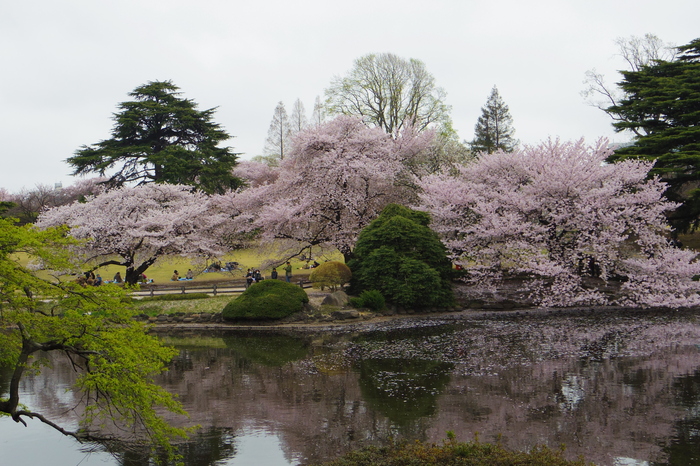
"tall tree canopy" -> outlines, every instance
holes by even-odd
[[[671,220],[680,228],[697,227],[700,223],[700,192],[697,188],[700,178],[700,38],[678,48],[679,54],[674,61],[657,60],[634,71],[622,71],[624,79],[618,84],[627,96],[606,110],[619,118],[613,125],[617,131],[632,130],[636,136],[632,145],[618,149],[609,160],[614,161],[637,158],[656,161],[651,174],[659,174],[670,186],[667,196],[674,201],[684,201],[684,205],[672,214]]]
[[[37,225],[42,228],[68,224],[72,237],[85,240],[74,248],[79,257],[94,264],[95,268],[110,264],[126,267],[124,279],[126,283],[135,284],[143,273],[161,257],[169,255],[182,255],[217,256],[226,252],[221,226],[228,218],[226,214],[209,210],[210,198],[200,192],[191,192],[191,188],[184,185],[149,184],[135,187],[124,187],[103,193],[86,203],[77,202],[48,210],[40,215]]]
[[[369,128],[357,117],[339,116],[333,120],[307,129],[298,134],[288,157],[283,160],[276,172],[249,167],[250,188],[217,198],[223,203],[220,209],[236,216],[231,225],[238,233],[247,232],[259,234],[263,242],[289,246],[289,256],[310,246],[323,245],[335,247],[349,259],[360,230],[376,217],[383,207],[391,202],[398,202],[407,198],[407,188],[396,185],[396,178],[404,169],[404,160],[414,156],[429,146],[433,136],[431,132],[410,133],[394,139],[378,128]]]
[[[513,127],[513,120],[508,107],[503,101],[496,86],[494,86],[484,107],[482,107],[482,114],[479,118],[475,127],[475,137],[471,144],[471,150],[475,153],[483,152],[492,153],[499,149],[508,152],[514,151],[518,141],[514,139],[513,135],[515,131]]]
[[[476,162],[460,167],[458,176],[439,176],[424,178],[424,208],[432,214],[434,227],[441,235],[456,262],[464,267],[470,280],[493,288],[502,276],[523,274],[536,279],[527,286],[536,302],[547,305],[606,304],[611,303],[642,306],[683,306],[700,304],[700,283],[692,279],[700,272],[700,262],[695,251],[670,246],[665,212],[675,206],[662,197],[665,185],[656,178],[647,179],[651,162],[630,160],[614,164],[603,163],[610,154],[606,140],[601,140],[595,147],[588,147],[581,141],[573,143],[548,142],[536,147],[526,147],[509,154],[502,151],[482,155]],[[589,285],[606,283],[624,276],[619,297],[612,297]]]
[[[229,134],[211,120],[216,109],[199,111],[194,101],[180,97],[179,88],[170,81],[154,81],[138,87],[129,94],[134,100],[119,104],[120,111],[114,115],[115,124],[111,138],[90,146],[83,146],[67,161],[74,170],[73,175],[97,173],[101,176],[109,176],[108,185],[116,187],[135,182],[140,184],[150,182],[192,185],[206,192],[222,192],[239,186],[239,180],[230,173],[236,164],[238,154],[232,152],[229,147],[219,147],[219,144],[229,139]]]
[[[284,103],[280,101],[275,108],[268,132],[267,138],[265,142],[264,153],[268,160],[276,162],[285,158],[290,146],[292,134],[292,128],[290,122]]]
[[[71,249],[77,242],[65,235],[65,227],[41,230],[31,227],[14,225],[12,220],[0,218],[0,344],[0,366],[10,370],[7,392],[0,393],[0,413],[8,415],[16,422],[26,425],[27,419],[36,419],[64,434],[80,441],[111,440],[131,440],[143,444],[143,436],[147,435],[154,444],[169,448],[173,437],[185,435],[182,430],[170,427],[164,419],[162,408],[184,415],[182,408],[165,390],[153,383],[153,377],[167,368],[167,364],[175,354],[175,350],[163,346],[158,338],[147,335],[146,326],[132,319],[134,312],[124,305],[124,291],[116,286],[82,287],[73,281],[65,283],[41,279],[21,263],[21,255],[26,254],[36,263],[56,272],[73,267]],[[72,390],[79,392],[80,404],[73,409],[79,414],[80,426],[60,425],[45,412],[35,411],[28,400],[21,399],[20,381],[26,374],[40,372],[46,364],[39,356],[43,352],[66,358],[79,375]],[[63,387],[55,387],[55,397],[65,396]]]
[[[294,103],[292,109],[289,119],[292,134],[296,134],[305,129],[308,124],[306,114],[305,107],[300,99],[297,99]]]
[[[381,128],[386,132],[395,137],[409,125],[413,125],[420,131],[432,124],[444,124],[450,121],[449,113],[450,107],[444,103],[445,93],[443,89],[435,85],[435,79],[427,70],[423,62],[416,59],[405,59],[389,53],[367,55],[355,60],[353,69],[344,77],[336,77],[326,91],[328,105],[331,113],[358,116],[367,124]]]

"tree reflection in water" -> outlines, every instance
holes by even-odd
[[[186,423],[202,425],[202,429],[180,448],[187,465],[240,465],[252,458],[243,452],[245,444],[275,458],[271,464],[303,464],[323,461],[368,444],[383,444],[393,438],[412,438],[440,442],[451,429],[462,440],[470,440],[475,431],[487,442],[499,437],[508,448],[527,449],[536,443],[555,447],[566,443],[566,456],[573,458],[580,454],[598,464],[624,464],[685,465],[700,464],[700,350],[700,326],[695,315],[679,313],[624,315],[509,317],[444,321],[400,321],[387,328],[376,327],[365,330],[258,336],[235,333],[171,337],[167,340],[180,348],[180,355],[158,382],[178,396],[192,417]],[[58,417],[65,415],[65,407],[76,403],[70,392],[60,400],[44,395],[42,385],[71,384],[74,374],[57,362],[51,373],[26,380],[22,389],[33,394],[30,402]],[[148,459],[122,450],[117,465],[147,464]],[[3,445],[3,454],[12,453],[12,445]],[[0,373],[0,389],[7,388]]]

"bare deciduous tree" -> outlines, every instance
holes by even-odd
[[[395,137],[407,126],[411,125],[420,131],[433,124],[443,124],[449,121],[449,107],[444,103],[445,93],[443,89],[435,85],[435,79],[427,70],[423,62],[416,59],[405,59],[390,53],[370,54],[355,60],[353,69],[344,77],[336,77],[326,91],[328,108],[331,113],[358,116],[367,124],[378,127]]]
[[[617,55],[623,58],[630,71],[638,71],[643,67],[654,63],[660,60],[669,61],[674,60],[677,54],[677,49],[672,43],[664,43],[657,35],[647,33],[643,37],[633,36],[628,38],[618,37],[615,42],[619,50]],[[594,68],[587,71],[584,83],[586,87],[581,93],[587,103],[605,112],[615,121],[622,121],[620,116],[609,111],[610,107],[617,106],[626,95],[618,86],[612,87],[605,82],[605,76]],[[638,137],[646,134],[632,127],[631,131]]]
[[[284,159],[286,153],[289,149],[289,144],[291,136],[291,130],[289,118],[285,108],[284,104],[281,100],[275,108],[273,116],[268,132],[268,136],[265,143],[264,153],[267,157],[280,159]]]

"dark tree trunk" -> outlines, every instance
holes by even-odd
[[[126,268],[125,276],[124,280],[126,285],[136,285],[140,280],[141,275],[156,261],[157,257],[152,257],[145,261],[137,267],[131,266]]]

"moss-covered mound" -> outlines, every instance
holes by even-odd
[[[225,320],[235,321],[242,320],[271,320],[283,318],[302,310],[305,303],[308,303],[308,297],[305,291],[298,286],[279,280],[265,280],[254,284],[239,296],[227,304],[221,313]]]

